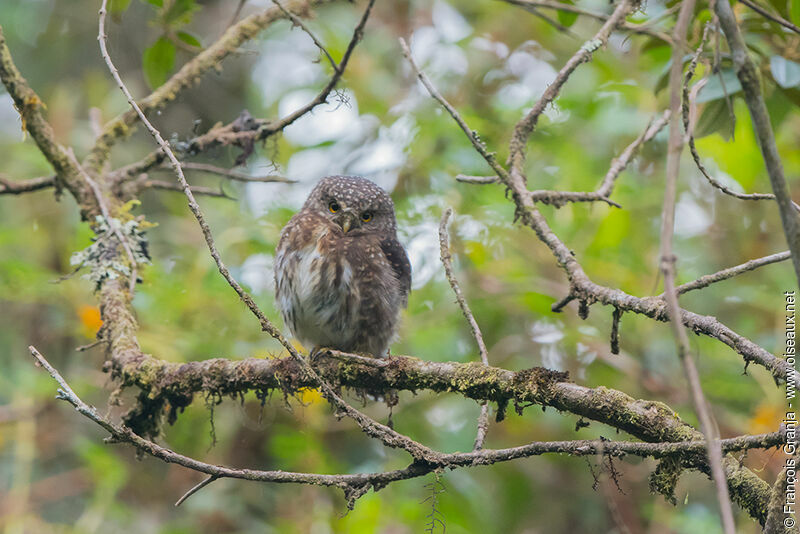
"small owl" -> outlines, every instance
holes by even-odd
[[[406,251],[397,239],[394,205],[387,193],[367,179],[351,176],[331,176],[322,179],[312,191],[301,209],[283,228],[277,250],[274,267],[277,306],[293,335],[309,349],[326,347],[348,352],[368,353],[376,357],[388,355],[388,347],[396,332],[401,308],[406,307],[411,283],[411,270]]]

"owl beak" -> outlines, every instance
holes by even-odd
[[[356,214],[346,207],[341,214],[338,222],[344,233],[348,233],[350,229],[357,227],[356,220]]]

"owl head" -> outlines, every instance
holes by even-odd
[[[361,177],[351,176],[330,176],[322,179],[311,192],[303,207],[303,211],[312,211],[333,222],[347,235],[354,235],[373,233],[389,233],[393,235],[396,231],[396,224],[393,201],[386,192],[371,181]]]

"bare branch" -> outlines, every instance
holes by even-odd
[[[62,185],[66,186],[82,207],[93,205],[91,191],[83,183],[78,176],[78,172],[69,156],[67,149],[57,142],[52,126],[46,120],[43,113],[45,105],[36,93],[28,84],[14,63],[3,32],[2,26],[0,26],[0,79],[6,88],[13,101],[15,107],[21,118],[23,131],[29,133],[44,156],[55,170],[56,174],[54,183],[58,188]]]
[[[726,280],[747,272],[752,271],[760,267],[774,263],[781,262],[790,259],[791,255],[789,251],[785,251],[749,261],[742,264],[707,275],[705,275],[695,280],[676,287],[676,290],[679,295],[690,291],[704,288],[714,283]]]
[[[593,192],[576,192],[545,190],[537,190],[526,193],[533,201],[560,207],[569,202],[589,202],[602,201],[614,207],[621,208],[619,204],[609,198],[616,180],[625,169],[636,154],[641,145],[651,140],[668,122],[669,110],[666,110],[659,118],[651,122],[638,138],[625,148],[620,157],[613,160],[610,168],[598,189]],[[464,183],[483,184],[498,183],[499,179],[495,176],[488,177],[457,175],[456,180]]]
[[[500,183],[499,182],[498,178],[495,176],[474,176],[470,175],[458,174],[456,177],[456,181],[463,183],[467,183],[481,185]]]
[[[769,20],[782,26],[796,33],[800,34],[800,27],[793,24],[779,15],[771,13],[751,0],[737,0]]]
[[[24,193],[36,191],[55,186],[55,176],[40,177],[21,181],[14,181],[6,178],[0,175],[0,195],[7,194],[11,194],[16,195]]]
[[[694,54],[688,68],[683,85],[681,110],[684,129],[686,134],[691,155],[699,171],[713,187],[730,196],[745,200],[775,200],[775,195],[757,193],[749,194],[737,192],[729,188],[711,176],[700,160],[693,134],[694,126],[695,104],[696,98],[705,83],[705,78],[694,85],[690,91],[689,87],[691,79],[694,77],[697,64],[710,27],[708,24],[704,29],[701,42]]]
[[[704,395],[698,373],[690,350],[688,336],[680,320],[680,310],[677,291],[675,290],[676,262],[672,247],[677,184],[680,162],[684,141],[677,118],[681,108],[683,65],[681,47],[675,46],[672,51],[669,85],[670,91],[670,109],[673,119],[670,123],[666,173],[666,181],[662,212],[661,247],[661,269],[664,279],[667,312],[676,342],[678,355],[688,382],[694,407],[699,419],[702,432],[706,440],[711,475],[715,484],[723,529],[726,534],[736,534],[727,481],[722,463],[722,453],[712,414]],[[689,24],[695,5],[695,0],[683,0],[673,32],[673,42],[685,43]]]
[[[177,507],[179,506],[192,495],[219,478],[219,475],[213,474],[194,486],[189,490],[175,502],[174,506]]]
[[[443,214],[439,227],[440,258],[445,270],[446,276],[464,316],[470,327],[478,348],[481,361],[485,367],[489,365],[487,349],[480,329],[456,279],[449,250],[449,238],[447,227],[449,220],[453,213],[452,208],[448,208]],[[474,450],[482,449],[488,427],[488,408],[485,402],[481,405],[481,410],[478,420],[478,430],[474,446]]]
[[[785,177],[782,163],[777,148],[767,109],[762,95],[759,74],[749,54],[735,17],[728,0],[716,0],[715,10],[731,51],[737,76],[742,86],[744,97],[750,112],[753,126],[779,208],[784,232],[792,258],[796,277],[800,285],[800,214],[795,209]]]
[[[324,46],[308,27],[303,23],[301,19],[289,11],[281,4],[279,0],[272,0],[275,5],[291,20],[293,24],[301,28],[312,40],[319,49],[326,57],[335,72],[339,72],[340,68],[334,60],[328,51]]]
[[[150,179],[144,174],[140,179],[132,183],[137,190],[151,189],[167,190],[172,191],[183,192],[182,186],[176,183]],[[199,195],[229,199],[233,200],[234,198],[226,193],[222,188],[216,189],[208,187],[198,186],[190,186],[191,191],[195,194]]]
[[[535,8],[541,8],[550,9],[572,13],[602,21],[607,21],[610,15],[590,11],[571,4],[556,2],[548,0],[503,0],[506,2],[520,7],[534,14],[538,14]],[[668,34],[653,29],[649,27],[649,23],[643,24],[633,24],[623,21],[620,25],[620,29],[634,33],[650,35],[672,45],[672,39]]]
[[[257,139],[262,140],[284,129],[317,106],[326,102],[329,95],[338,84],[346,68],[356,46],[363,37],[364,28],[372,10],[375,0],[368,0],[367,6],[355,29],[352,37],[344,54],[333,75],[326,85],[312,101],[282,119],[264,124],[258,131]]]
[[[508,173],[497,161],[494,153],[489,151],[477,132],[471,129],[461,117],[457,110],[445,99],[433,85],[427,76],[419,68],[413,58],[410,50],[405,40],[400,37],[399,41],[403,55],[408,61],[416,75],[431,96],[440,103],[456,122],[465,134],[473,146],[499,177],[505,181],[508,177]]]
[[[670,110],[666,109],[658,118],[651,122],[640,136],[625,148],[620,156],[612,161],[612,164],[597,191],[597,194],[603,196],[610,196],[617,178],[627,167],[642,145],[653,139],[663,128],[669,120],[670,116]]]
[[[208,164],[201,163],[181,162],[181,166],[185,169],[200,171],[226,177],[236,181],[245,182],[272,183],[296,183],[296,180],[291,180],[282,176],[273,174],[258,176],[253,176],[240,172]]]

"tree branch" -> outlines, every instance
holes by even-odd
[[[291,180],[282,176],[273,174],[258,176],[253,176],[230,169],[228,169],[208,164],[202,163],[180,162],[183,169],[194,170],[217,175],[225,177],[235,181],[244,182],[269,183],[296,183],[296,180]],[[167,168],[159,168],[155,170],[172,170]]]
[[[55,185],[55,177],[53,176],[40,177],[21,181],[16,181],[10,180],[0,175],[0,195],[7,194],[11,194],[18,195],[24,193],[46,189]]]
[[[704,288],[714,283],[726,280],[747,272],[754,270],[760,267],[774,263],[781,262],[791,258],[790,251],[785,251],[749,261],[742,264],[719,271],[715,273],[703,276],[693,281],[680,285],[675,288],[679,295],[690,291]]]
[[[57,399],[64,400],[74,406],[78,412],[98,424],[110,434],[113,442],[130,443],[139,450],[163,461],[177,464],[210,476],[192,488],[176,502],[176,506],[201,488],[219,478],[231,478],[280,483],[295,483],[338,487],[344,491],[351,510],[356,499],[363,495],[371,488],[377,491],[391,482],[417,477],[443,467],[452,468],[485,465],[549,453],[565,453],[577,456],[594,455],[622,456],[626,454],[657,458],[677,456],[689,467],[703,470],[702,460],[697,460],[704,443],[691,439],[674,443],[617,442],[605,440],[587,440],[540,442],[506,449],[474,451],[470,453],[439,454],[437,463],[413,463],[404,469],[379,473],[347,474],[335,475],[240,469],[208,464],[172,451],[140,436],[127,427],[113,424],[80,399],[63,378],[32,345],[29,350],[36,360],[59,385]],[[770,448],[785,442],[785,433],[777,433],[731,438],[723,442],[726,451],[747,450],[753,448]]]
[[[695,99],[705,84],[707,77],[701,80],[689,89],[690,81],[694,76],[697,64],[710,26],[706,25],[700,45],[695,52],[692,58],[683,83],[682,102],[681,108],[683,124],[691,155],[699,171],[713,187],[730,196],[744,200],[774,200],[775,196],[771,194],[751,193],[753,194],[742,193],[732,190],[711,176],[701,161],[695,142],[693,134],[696,110]]]
[[[740,2],[769,20],[782,26],[796,33],[800,34],[800,27],[793,24],[779,15],[771,13],[751,0],[737,0]]]
[[[568,202],[586,202],[603,201],[617,208],[622,208],[619,204],[609,199],[617,178],[627,167],[642,145],[655,137],[668,122],[671,113],[667,109],[662,115],[650,123],[640,136],[625,148],[621,155],[613,160],[611,165],[602,182],[595,192],[572,192],[539,190],[531,191],[527,193],[533,201],[552,205],[559,207]]]

